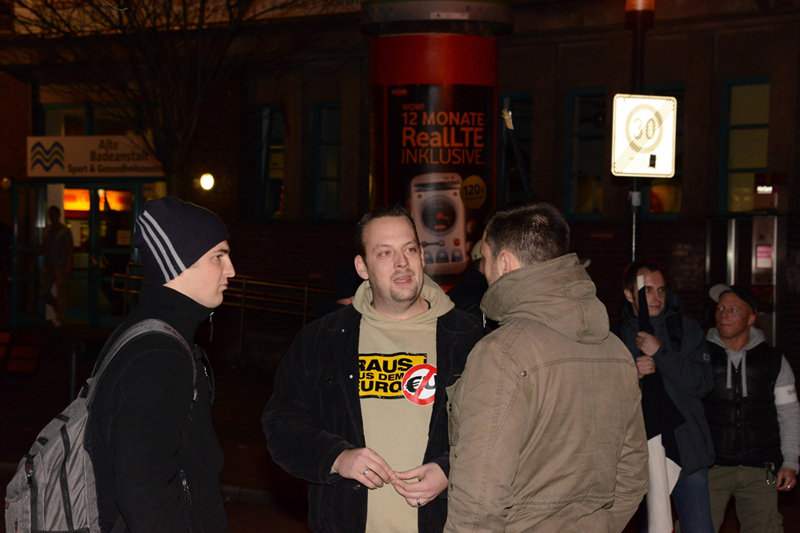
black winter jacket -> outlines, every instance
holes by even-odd
[[[333,463],[344,450],[366,447],[358,391],[358,349],[361,314],[349,305],[312,323],[300,332],[277,370],[274,395],[266,406],[262,421],[272,459],[290,474],[308,481],[309,523],[312,530],[319,533],[363,533],[366,527],[368,490],[358,482],[331,473]],[[482,335],[482,328],[476,318],[454,308],[438,319],[436,331],[437,366],[436,392],[429,429],[429,437],[423,463],[436,462],[447,476],[449,472],[449,446],[445,388],[455,383],[462,373],[468,354]],[[438,533],[443,530],[447,514],[447,490],[436,499],[418,510],[419,533]]]
[[[709,342],[715,381],[714,391],[704,399],[705,410],[716,451],[716,464],[726,466],[739,466],[763,467],[766,462],[771,462],[779,469],[783,462],[780,444],[780,431],[775,403],[774,388],[781,369],[783,356],[779,350],[763,342],[746,352],[747,397],[743,397],[741,372],[742,365],[733,368],[732,388],[727,388],[728,355],[724,348]]]
[[[131,532],[156,532],[171,533],[194,532],[224,533],[229,530],[220,492],[219,477],[223,464],[223,454],[212,425],[207,361],[201,348],[195,347],[196,381],[192,384],[192,367],[187,350],[178,340],[162,334],[151,334],[133,340],[117,354],[103,376],[90,411],[87,444],[95,470],[101,525],[104,532],[110,531],[121,512]],[[212,310],[167,287],[144,283],[137,307],[111,337],[112,341],[134,323],[150,318],[162,320],[177,330],[191,347],[197,326],[211,315]],[[192,402],[195,388],[199,397]]]
[[[654,333],[661,343],[661,349],[652,357],[663,377],[665,390],[682,415],[686,422],[674,431],[681,460],[681,479],[714,464],[714,449],[701,399],[713,389],[714,381],[705,335],[697,321],[686,315],[678,296],[668,291],[664,309],[659,316],[650,318]],[[629,302],[622,311],[622,319],[612,330],[624,342],[635,358],[642,354],[636,346],[636,339],[639,329],[638,320]],[[680,349],[673,345],[672,334],[680,336]],[[678,322],[677,331],[671,332],[670,322]]]

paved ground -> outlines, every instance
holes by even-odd
[[[307,533],[305,484],[286,474],[271,461],[260,425],[261,413],[271,393],[275,365],[288,346],[289,335],[261,338],[262,346],[257,348],[259,365],[244,365],[241,359],[229,356],[231,346],[238,343],[237,339],[218,337],[211,343],[208,350],[217,373],[217,400],[212,409],[215,427],[223,448],[226,462],[221,476],[232,533],[245,533],[271,531],[285,533]],[[0,487],[7,485],[12,468],[26,452],[38,433],[68,402],[71,349],[78,339],[78,374],[80,383],[91,371],[94,356],[102,346],[107,331],[78,328],[29,331],[20,338],[44,346],[36,373],[30,376],[7,379],[0,392]],[[781,510],[785,518],[785,531],[800,531],[800,492],[780,495]],[[721,531],[731,533],[740,530],[730,508],[729,517]],[[630,524],[625,533],[632,533],[636,530]]]

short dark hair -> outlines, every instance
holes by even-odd
[[[54,205],[51,205],[48,209],[48,213],[50,213],[51,211],[55,211],[60,217],[61,212],[60,208]]]
[[[392,217],[403,217],[409,222],[414,230],[415,239],[419,240],[415,224],[412,218],[406,209],[399,204],[380,206],[362,216],[356,227],[355,238],[356,253],[366,260],[366,252],[364,242],[364,234],[369,224],[373,221],[379,218]]]
[[[494,255],[504,250],[512,252],[523,267],[544,262],[567,254],[569,249],[570,228],[562,213],[550,203],[529,199],[525,199],[507,204],[496,211],[489,219],[486,229],[486,242]]]
[[[664,277],[664,271],[658,262],[648,259],[639,259],[632,262],[625,268],[622,279],[623,289],[635,294],[636,279],[639,271],[644,268],[652,273],[661,272]]]

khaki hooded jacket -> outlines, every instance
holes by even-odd
[[[595,286],[573,253],[538,265],[518,269],[499,278],[486,292],[481,305],[484,313],[502,326],[479,342],[470,354],[462,378],[449,389],[451,462],[447,532],[622,532],[648,488],[647,447],[636,368],[628,349],[610,333],[606,309],[596,296]]]

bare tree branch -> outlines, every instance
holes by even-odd
[[[341,9],[340,0],[9,0],[13,3],[14,31],[12,37],[1,42],[0,69],[23,70],[42,85],[47,85],[70,101],[106,105],[103,112],[140,130],[149,149],[162,164],[168,177],[170,192],[177,193],[179,183],[187,178],[188,160],[199,117],[212,94],[247,65],[284,65],[293,54],[311,45],[325,33],[321,17],[288,28],[287,16],[305,14],[322,15]],[[303,26],[310,28],[303,33],[296,30]]]

